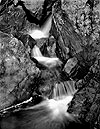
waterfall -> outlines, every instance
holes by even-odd
[[[73,95],[75,92],[74,84],[71,80],[70,82],[66,82],[64,85],[63,83],[55,84],[55,86],[53,90],[53,94],[52,99],[46,99],[40,103],[36,105],[15,111],[14,113],[9,116],[6,117],[8,118],[2,118],[4,119],[0,122],[1,124],[1,129],[66,129],[68,125],[68,123],[72,122],[76,122],[76,121],[72,115],[67,112],[69,103],[70,103],[73,97]]]
[[[40,63],[44,65],[49,68],[54,67],[57,65],[61,65],[62,62],[56,57],[50,57],[52,58],[48,57],[44,57],[41,52],[39,48],[37,48],[39,47],[35,45],[32,51],[32,57],[33,57]]]
[[[48,98],[44,101],[36,105],[15,111],[13,114],[2,119],[0,123],[0,128],[3,129],[65,129],[66,122],[70,121],[74,121],[74,118],[67,112],[68,106],[68,105],[71,101],[75,92],[76,92],[73,81],[67,81],[65,82],[55,83],[53,91],[52,99],[48,99]],[[50,66],[55,67],[58,62],[60,62],[58,58],[54,58],[44,57],[41,53],[40,49],[36,46],[35,46],[32,51],[33,57],[39,62],[51,68]],[[49,19],[48,22],[50,24],[46,24],[46,29],[42,28],[41,30],[33,30],[30,35],[35,39],[39,39],[41,38],[48,37],[49,30],[51,26],[51,19]],[[65,120],[66,118],[66,121]]]
[[[67,114],[68,104],[71,100],[72,100],[73,96],[64,96],[60,99],[56,99],[58,100],[52,99],[50,100],[47,106],[48,106],[48,108],[50,111],[50,115],[52,120],[59,120],[63,121],[63,120],[65,117],[70,118],[71,118],[71,116],[68,112]]]
[[[44,38],[48,38],[49,36],[49,32],[51,28],[52,19],[51,16],[50,16],[45,23],[41,28],[33,29],[34,30],[29,30],[28,34],[34,39],[36,40],[39,39]]]
[[[60,84],[56,83],[53,91],[53,98],[55,99],[59,99],[65,96],[73,96],[76,91],[75,88],[74,84],[75,85],[73,81],[67,81],[65,82],[61,83],[63,82],[58,83]]]
[[[1,124],[1,129],[66,129],[65,126],[65,125],[68,126],[68,123],[74,121],[75,121],[74,117],[70,114],[67,112],[69,103],[70,103],[73,98],[73,96],[76,91],[74,85],[74,83],[70,81],[71,82],[64,82],[58,83],[54,85],[53,94],[52,98],[50,99],[46,98],[45,100],[40,103],[36,105],[15,111],[14,113],[9,116],[6,117],[8,118],[2,118],[4,119],[0,122]]]
[[[73,119],[71,115],[67,112],[68,106],[68,105],[71,101],[75,92],[76,92],[75,87],[74,85],[76,84],[72,81],[67,81],[66,83],[62,83],[62,82],[58,84],[55,84],[55,86],[53,90],[53,94],[52,99],[48,100],[48,104],[47,106],[51,113],[51,118],[54,119],[63,120],[63,118],[67,117],[69,119]]]
[[[39,120],[39,121],[43,122],[45,120],[50,122],[51,121],[60,121],[62,123],[65,118],[69,119],[73,119],[73,117],[67,112],[68,106],[68,105],[71,101],[75,92],[76,92],[75,87],[75,83],[72,81],[64,81],[66,82],[61,82],[59,83],[55,82],[53,92],[51,99],[47,99],[41,103],[35,106],[29,108],[26,110],[33,110],[34,113],[34,110],[39,108],[40,111],[43,112],[44,116],[42,115],[41,119],[40,117]],[[60,60],[57,58],[44,57],[41,52],[39,48],[36,46],[35,45],[33,49],[32,52],[33,50],[33,54],[32,56],[41,63],[48,66],[47,64],[54,64],[55,62],[55,67],[56,65],[55,61],[56,62]],[[46,110],[47,112],[48,113],[44,113]]]

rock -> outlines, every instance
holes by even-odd
[[[68,58],[68,51],[67,53],[66,49],[69,48],[69,51],[71,55],[76,55],[74,54],[78,53],[82,51],[82,39],[74,30],[74,29],[73,25],[71,21],[68,17],[68,16],[65,11],[64,12],[61,8],[61,3],[62,2],[58,1],[54,4],[53,9],[53,19],[52,24],[51,31],[50,31],[52,35],[53,35],[56,40],[56,53],[59,58],[63,61],[66,61]]]
[[[1,54],[0,63],[0,68],[1,66],[0,73],[0,109],[6,108],[7,107],[11,105],[16,102],[21,102],[28,99],[31,96],[29,95],[33,92],[31,90],[35,88],[34,85],[34,81],[33,81],[35,76],[37,75],[39,70],[36,67],[34,63],[30,61],[26,52],[25,53],[25,48],[21,42],[14,38],[11,38],[10,36],[3,33],[1,33],[1,37],[0,38],[2,47],[0,49],[0,56]],[[9,40],[5,39],[6,36],[8,39]],[[32,70],[29,70],[30,69]]]
[[[68,111],[70,113],[74,115],[72,116],[74,116],[80,120],[83,121],[90,123],[91,128],[94,128],[94,126],[99,126],[99,124],[96,124],[96,120],[97,121],[100,110],[100,106],[99,103],[100,99],[99,92],[100,94],[99,80],[97,74],[100,76],[100,72],[99,67],[100,67],[99,62],[99,57],[97,57],[97,59],[93,65],[93,67],[92,65],[89,72],[80,83],[78,83],[79,86],[81,82],[82,87],[78,90],[74,96],[74,97],[71,103],[70,104]]]

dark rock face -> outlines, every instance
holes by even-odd
[[[68,17],[68,15],[64,12],[66,11],[61,10],[61,5],[59,4],[61,4],[58,0],[58,3],[57,1],[53,7],[53,20],[52,24],[51,33],[55,38],[57,43],[56,44],[56,53],[59,58],[63,61],[66,61],[68,58],[68,54],[66,48],[68,47],[70,50],[71,48],[70,53],[72,55],[76,55],[74,54],[78,53],[82,51],[82,43],[83,45],[81,38],[74,30],[73,25]]]
[[[68,112],[72,113],[74,116],[78,117],[81,121],[85,121],[90,123],[91,128],[93,128],[97,126],[97,127],[99,126],[98,119],[99,114],[100,110],[99,99],[99,94],[100,90],[99,85],[99,80],[98,76],[100,76],[100,71],[99,67],[100,67],[99,63],[100,59],[99,61],[99,55],[97,59],[95,62],[91,67],[88,73],[84,78],[84,79],[80,80],[82,81],[78,83],[75,85],[79,86],[79,90],[75,95],[68,110]]]

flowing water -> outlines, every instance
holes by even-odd
[[[68,125],[69,121],[73,121],[74,120],[72,116],[67,112],[68,107],[68,103],[72,100],[74,91],[74,88],[70,88],[73,87],[74,86],[69,85],[70,89],[69,87],[67,90],[67,87],[59,85],[56,85],[54,89],[53,95],[54,94],[52,99],[47,99],[39,104],[30,107],[25,109],[20,110],[15,112],[9,116],[6,117],[2,119],[1,124],[1,129],[65,129],[65,125],[66,121]]]
[[[55,86],[53,90],[53,94],[51,99],[47,99],[39,104],[29,107],[30,108],[21,109],[12,113],[12,114],[7,116],[7,117],[2,118],[0,123],[1,129],[65,129],[66,127],[65,128],[66,122],[68,126],[69,121],[74,121],[74,118],[67,112],[68,106],[68,105],[71,101],[75,92],[76,92],[74,85],[74,83],[70,81],[70,82],[55,84]],[[51,63],[51,64],[56,62],[57,60],[58,62],[58,58],[53,58],[43,57],[38,47],[35,46],[33,49],[33,55],[38,61],[43,62],[46,64]],[[46,24],[46,29],[42,27],[42,31],[40,30],[38,30],[32,31],[31,36],[36,39],[43,37],[48,37],[49,33],[48,29],[49,30],[51,26],[51,19],[49,19],[47,23],[50,25]]]
[[[50,99],[46,98],[46,100],[34,106],[29,107],[24,109],[19,109],[21,110],[16,111],[10,115],[6,117],[4,117],[1,121],[1,129],[63,129],[67,128],[65,126],[67,122],[67,126],[70,122],[71,121],[75,121],[73,117],[67,112],[68,106],[68,105],[71,101],[75,92],[76,92],[73,81],[67,81],[62,83],[62,82],[55,84],[55,86],[53,90],[52,98]],[[52,64],[52,60],[47,57],[43,57],[43,56],[38,48],[34,48],[34,52],[33,55],[39,58],[39,60],[37,60],[41,62],[40,58],[43,58],[45,63],[46,62],[48,58],[49,60]]]
[[[52,18],[51,16],[50,16],[41,28],[37,29],[30,30],[28,33],[32,38],[36,40],[39,39],[44,38],[48,38],[49,36],[49,32],[51,28]]]

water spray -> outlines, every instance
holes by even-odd
[[[34,39],[36,40],[39,39],[44,38],[48,38],[49,36],[49,32],[51,28],[52,18],[52,16],[50,16],[41,28],[37,28],[37,29],[30,30],[28,34]]]

